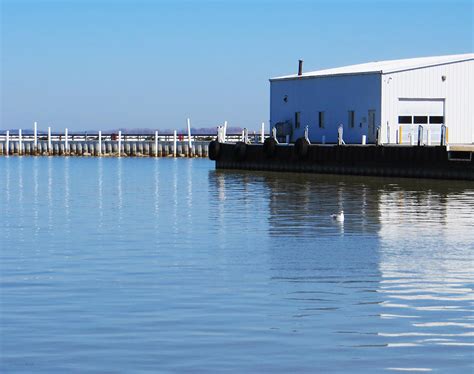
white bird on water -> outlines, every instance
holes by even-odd
[[[342,210],[338,213],[335,213],[331,215],[332,219],[337,221],[339,222],[343,222],[344,220],[344,212]]]

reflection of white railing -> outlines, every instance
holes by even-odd
[[[397,132],[397,144],[418,145],[436,145],[443,144],[448,142],[448,130],[446,126],[442,124],[431,124],[417,125],[410,124],[406,125],[399,125]]]

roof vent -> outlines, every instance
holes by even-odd
[[[303,71],[303,60],[300,59],[299,61],[298,72],[298,76],[301,76]]]

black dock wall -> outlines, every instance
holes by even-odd
[[[277,145],[271,155],[265,154],[263,145],[237,143],[238,145],[220,143],[216,161],[216,169],[237,169],[334,174],[365,175],[371,176],[428,178],[474,180],[474,157],[468,153],[463,154],[461,158],[454,160],[449,154],[445,146],[372,146],[344,145],[340,146],[330,145],[309,145],[304,156],[298,155],[293,145]]]

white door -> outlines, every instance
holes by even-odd
[[[400,140],[402,142],[418,142],[418,129],[421,124],[423,130],[423,142],[427,142],[429,136],[433,140],[438,140],[441,133],[441,124],[445,124],[444,107],[444,99],[423,99],[399,99],[398,108],[398,120],[399,130],[403,135]]]
[[[415,116],[419,117],[428,116],[444,116],[444,99],[399,99],[399,106],[398,110],[399,116]],[[427,122],[429,124],[429,117]]]

